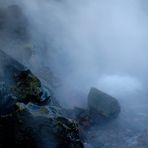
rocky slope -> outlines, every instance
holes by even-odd
[[[54,95],[52,88],[54,85],[54,77],[50,71],[46,72],[48,68],[45,70],[44,66],[39,68],[41,72],[33,71],[23,65],[29,65],[30,60],[34,53],[34,47],[31,46],[31,41],[28,29],[28,22],[21,9],[21,8],[16,5],[11,5],[0,9],[0,48],[3,50],[0,50],[0,148],[5,148],[9,147],[22,148],[75,148],[92,147],[88,143],[93,141],[92,138],[87,138],[93,134],[94,134],[93,127],[104,125],[116,117],[117,117],[120,112],[120,105],[116,99],[94,88],[90,92],[88,98],[88,107],[84,109],[82,108],[66,109],[60,106]],[[37,63],[35,66],[38,67]],[[94,144],[95,147],[96,142]]]

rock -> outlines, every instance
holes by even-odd
[[[0,51],[0,61],[2,68],[2,72],[0,72],[0,76],[1,80],[5,82],[8,87],[9,85],[9,92],[18,98],[18,101],[22,102],[27,104],[27,103],[31,102],[35,103],[39,105],[43,105],[48,104],[51,100],[50,101],[50,96],[48,92],[48,89],[45,89],[45,88],[41,83],[39,79],[29,70],[23,65],[16,60],[11,57],[1,50]]]
[[[74,120],[67,118],[64,113],[63,108],[59,106],[59,104],[52,100],[56,100],[54,97],[50,98],[49,95],[48,88],[42,86],[41,81],[29,70],[24,66],[6,54],[0,50],[0,61],[3,67],[2,71],[0,74],[0,100],[1,98],[0,105],[0,148],[12,147],[19,148],[62,148],[60,147],[69,148],[84,148],[83,144],[79,136],[79,130],[78,123]]]
[[[38,78],[33,75],[29,70],[25,70],[27,71],[22,71],[14,77],[15,83],[13,90],[13,91],[16,95],[20,102],[22,102],[27,103],[31,101],[35,102],[39,102],[37,101],[40,100],[41,86],[41,84]]]
[[[120,113],[120,106],[118,100],[113,97],[95,88],[91,88],[91,89],[88,96],[88,107],[90,112],[94,112],[106,118],[110,118],[115,117]]]
[[[14,82],[14,87],[12,88],[12,92],[15,94],[18,99],[18,101],[22,102],[28,104],[26,103],[32,102],[39,105],[44,105],[48,104],[49,100],[50,100],[50,96],[46,95],[46,92],[45,94],[43,89],[42,89],[40,80],[34,75],[32,74],[30,70],[25,70],[27,71],[22,71],[17,75],[15,75],[14,80],[15,84]],[[44,96],[44,98],[41,97]],[[42,98],[43,100],[43,101],[41,100]]]
[[[4,116],[10,114],[12,114],[17,108],[16,104],[15,106],[16,102],[16,97],[11,94],[5,84],[6,83],[2,83],[1,81],[0,86],[0,116]]]
[[[79,128],[77,122],[73,120],[63,117],[55,117],[53,121],[54,125],[56,125],[56,128],[54,129],[55,133],[60,141],[61,141],[59,147],[70,148],[84,148],[84,147],[80,139],[79,134]]]
[[[26,110],[21,110],[23,111],[17,112],[11,116],[3,117],[5,118],[0,118],[1,119],[0,126],[0,140],[3,139],[3,141],[1,141],[1,148],[10,147],[10,144],[12,147],[19,148],[42,148],[40,147],[47,148],[63,148],[61,147],[68,148],[84,148],[79,136],[78,124],[74,121],[64,117],[58,117],[50,118],[39,116],[34,116]]]
[[[86,128],[89,128],[90,126],[91,118],[88,110],[86,109],[80,108],[78,107],[74,107],[74,108],[70,110],[71,109],[67,109],[66,112],[66,116],[73,119],[77,120],[80,126],[82,126]]]

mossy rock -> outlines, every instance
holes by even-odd
[[[35,76],[32,74],[30,70],[25,70],[27,71],[21,71],[19,74],[14,77],[14,81],[15,81],[14,87],[12,87],[12,92],[16,95],[19,100],[18,101],[25,103],[31,102],[36,103],[40,101],[41,93],[41,83],[39,79]]]
[[[69,119],[64,117],[58,117],[54,119],[54,124],[56,124],[55,131],[55,133],[61,140],[60,146],[62,147],[69,148],[84,148],[84,147],[80,139],[79,134],[79,128],[78,123],[74,120]]]

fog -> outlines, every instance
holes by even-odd
[[[148,72],[147,67],[148,58],[147,57],[147,52],[148,45],[147,41],[148,27],[147,29],[148,22],[147,1],[133,0],[119,0],[121,1],[113,0],[100,1],[95,0],[91,1],[71,1],[65,0],[61,1],[47,0],[42,1],[40,0],[31,0],[33,1],[26,0],[22,2],[16,0],[10,1],[8,0],[4,2],[0,1],[1,7],[6,7],[13,4],[17,4],[21,7],[26,18],[26,22],[20,21],[23,24],[28,24],[27,28],[29,39],[25,43],[15,37],[11,40],[12,36],[7,35],[10,39],[5,39],[5,35],[1,38],[1,47],[20,61],[35,71],[41,71],[43,66],[49,68],[58,79],[59,83],[58,87],[54,88],[55,94],[56,96],[63,106],[68,107],[80,106],[85,107],[87,104],[87,97],[90,87],[96,87],[116,97],[121,102],[133,102],[133,99],[140,101],[144,98],[146,99],[148,82],[147,77]],[[29,46],[27,44],[32,47],[35,53],[29,60],[26,58],[27,54],[20,47]],[[15,25],[18,20],[7,22],[10,24],[7,28],[13,28],[12,22]],[[5,45],[3,42],[4,39]]]
[[[96,87],[114,96],[122,103],[136,102],[137,101],[142,103],[142,99],[146,99],[148,82],[147,77],[148,72],[147,67],[148,58],[147,57],[147,52],[148,45],[147,41],[148,27],[147,29],[148,21],[147,2],[138,0],[119,0],[121,1],[113,0],[100,1],[95,0],[91,1],[71,1],[65,0],[61,1],[47,0],[42,1],[40,0],[31,0],[33,1],[26,0],[22,2],[15,0],[10,2],[8,0],[4,2],[1,1],[1,7],[6,7],[13,4],[17,4],[21,7],[26,18],[26,22],[20,21],[21,23],[25,23],[28,25],[29,39],[25,43],[16,38],[15,38],[7,44],[8,38],[5,45],[0,47],[3,48],[9,53],[10,53],[20,61],[35,71],[40,71],[42,67],[46,67],[52,70],[54,74],[59,80],[59,84],[54,91],[56,96],[63,106],[68,107],[80,106],[85,107],[87,104],[87,97],[90,87]],[[35,53],[28,62],[24,51],[20,50],[20,46],[27,46],[23,44],[30,44],[35,52]],[[16,24],[17,21],[12,21],[11,24],[6,28],[13,28],[12,23]],[[24,60],[22,56],[22,55],[24,55]]]
[[[16,4],[20,6],[23,12],[24,21],[19,18],[12,19],[11,13],[8,13],[8,19],[6,27],[4,31],[0,31],[0,47],[32,70],[36,74],[49,75],[44,73],[44,68],[52,72],[52,73],[59,83],[54,87],[52,88],[61,105],[67,108],[72,108],[76,106],[83,107],[87,107],[87,97],[91,87],[95,87],[117,98],[121,105],[121,113],[117,121],[120,125],[119,128],[115,128],[117,124],[105,127],[105,130],[97,132],[102,136],[103,141],[110,139],[103,136],[108,134],[108,132],[115,134],[115,139],[119,137],[119,141],[127,136],[126,130],[131,134],[129,128],[134,128],[134,132],[137,130],[143,130],[147,129],[148,117],[147,118],[148,108],[147,110],[148,102],[147,96],[148,82],[147,76],[148,74],[148,44],[147,40],[148,36],[148,2],[144,0],[76,0],[26,0],[22,1],[16,0],[8,0],[4,2],[0,0],[0,7],[7,8],[9,5]],[[16,23],[19,25],[20,21],[23,26],[26,26],[26,36],[25,34],[21,40],[18,36],[13,36],[7,33],[17,28]],[[25,49],[29,47],[33,50],[30,57]],[[127,137],[127,143],[133,140],[135,132],[130,138]],[[113,136],[110,138],[112,143],[117,143]],[[135,124],[130,125],[131,122]]]
[[[117,97],[120,100],[126,99],[127,101],[131,98],[135,97],[135,93],[144,94],[147,90],[147,76],[148,72],[147,67],[148,60],[147,56],[148,48],[147,38],[148,34],[148,21],[147,2],[138,0],[107,0],[103,1],[99,0],[95,0],[91,1],[87,0],[76,1],[68,0],[59,1],[47,0],[42,1],[40,0],[27,0],[18,3],[23,9],[30,22],[30,30],[33,42],[36,46],[36,49],[39,54],[35,59],[32,59],[31,64],[35,66],[37,61],[38,65],[43,63],[51,68],[55,75],[60,78],[60,85],[56,90],[56,95],[62,104],[68,107],[78,106],[82,106],[87,103],[87,95],[90,87],[94,86]]]

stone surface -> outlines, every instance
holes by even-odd
[[[40,81],[31,71],[27,69],[21,64],[0,50],[0,56],[3,56],[0,60],[3,67],[2,72],[0,75],[0,120],[0,148],[12,147],[19,148],[64,148],[82,148],[84,147],[79,136],[79,128],[78,123],[74,120],[70,119],[66,117],[58,103],[54,103],[56,101],[52,101],[52,99],[56,99],[52,96],[51,103],[49,101],[50,97],[48,95],[48,90],[43,87]]]
[[[91,89],[88,96],[88,107],[90,112],[95,112],[100,115],[108,118],[112,117],[116,117],[120,112],[120,106],[118,100],[113,97],[95,88],[91,88]]]

